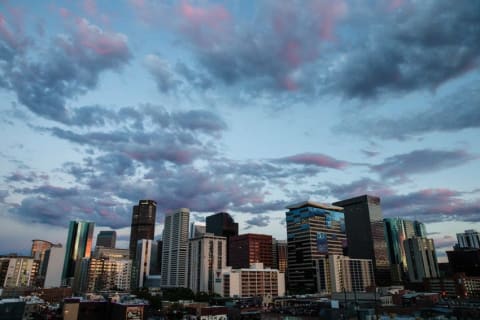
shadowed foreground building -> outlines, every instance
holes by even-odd
[[[324,270],[328,270],[325,258],[329,255],[342,255],[346,240],[343,208],[336,206],[322,204],[311,201],[306,201],[286,207],[290,210],[286,214],[288,251],[288,288],[291,293],[309,293],[328,292],[330,289],[328,284],[328,280],[324,276]]]
[[[385,238],[385,230],[380,202],[380,198],[368,195],[361,196],[340,201],[333,203],[333,205],[343,207],[345,215],[346,234],[348,239],[348,256],[355,259],[371,259],[373,264],[375,276],[376,285],[384,286],[391,284],[390,265],[387,250],[387,244]]]

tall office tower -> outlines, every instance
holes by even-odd
[[[193,221],[190,225],[189,235],[189,239],[196,238],[200,237],[206,233],[206,225],[194,222]]]
[[[130,257],[133,261],[136,256],[136,249],[138,240],[145,239],[149,239],[153,241],[154,237],[156,218],[156,202],[152,200],[140,200],[138,205],[135,205],[133,208],[131,228],[129,250],[130,248]]]
[[[324,274],[321,278],[328,279],[327,283],[328,293],[343,292],[361,292],[374,285],[374,280],[373,265],[371,259],[354,259],[341,255],[330,255],[327,257],[321,259],[329,261],[322,264],[329,267],[321,270]]]
[[[161,270],[162,274],[161,283],[161,287],[186,287],[187,283],[187,266],[188,236],[190,211],[186,208],[181,208],[176,211],[168,213],[165,216],[163,235],[162,239],[163,243],[162,248],[162,265]]]
[[[69,227],[69,228],[65,253],[64,265],[62,275],[62,280],[65,285],[73,285],[73,279],[76,273],[77,262],[79,262],[84,258],[90,258],[92,247],[92,240],[94,228],[94,222],[78,221],[71,221]]]
[[[116,231],[100,231],[98,235],[97,234],[97,239],[96,246],[99,247],[99,246],[109,248],[115,248],[116,244]]]
[[[226,212],[220,212],[213,215],[206,217],[206,233],[212,233],[217,236],[222,236],[227,238],[227,250],[229,250],[230,237],[238,235],[238,227],[239,229],[238,223],[236,223],[230,214]],[[227,265],[230,265],[229,256],[227,253]]]
[[[414,237],[404,240],[404,243],[407,260],[409,278],[410,282],[422,282],[424,278],[436,278],[440,276],[434,244],[433,240],[431,239],[419,237]]]
[[[427,235],[425,224],[421,222],[415,220],[414,222],[415,236],[420,237],[426,237]]]
[[[38,261],[39,267],[38,273],[36,278],[34,282],[36,287],[43,287],[46,273],[45,256],[46,251],[51,248],[53,244],[50,242],[45,240],[33,239],[32,242],[31,255],[34,259]]]
[[[272,239],[272,254],[273,258],[272,265],[273,268],[278,270],[283,273],[286,273],[287,268],[288,250],[288,245],[286,240],[277,240],[273,238]]]
[[[195,293],[202,292],[213,293],[214,289],[215,271],[226,268],[226,259],[227,255],[226,238],[207,233],[199,237],[195,238],[189,240],[189,256],[188,261],[189,265],[187,286]]]
[[[62,272],[64,264],[65,254],[65,247],[60,244],[52,245],[52,247],[46,251],[44,261],[46,272],[44,284],[44,288],[56,288],[61,286],[62,282]]]
[[[0,287],[8,288],[27,287],[32,287],[38,271],[38,262],[31,257],[19,256],[0,256]]]
[[[469,230],[465,230],[465,232],[463,233],[457,233],[457,237],[458,245],[459,248],[480,248],[480,235],[478,231],[471,229]]]
[[[145,286],[146,281],[149,276],[154,275],[159,275],[160,266],[158,266],[158,242],[152,240],[142,239],[137,242],[137,255],[135,261],[135,273],[132,278],[132,287],[137,288],[141,288]]]
[[[390,266],[387,250],[387,244],[385,238],[385,230],[380,202],[380,198],[368,195],[365,195],[333,203],[333,205],[344,207],[346,231],[348,242],[348,256],[357,259],[371,259],[373,263],[375,276],[376,285],[389,285],[391,281]]]
[[[272,246],[272,235],[254,234],[249,233],[230,237],[228,252],[230,266],[235,269],[244,268],[249,268],[252,263],[263,263],[264,267],[269,267],[270,269],[273,265]]]
[[[321,204],[311,201],[306,201],[300,203],[288,206],[289,211],[286,214],[287,231],[288,253],[288,287],[292,293],[316,293],[326,290],[326,283],[325,279],[318,279],[322,274],[318,271],[323,268],[322,263],[322,258],[332,254],[342,255],[346,240],[343,208],[335,206]]]
[[[391,271],[392,281],[398,283],[407,277],[407,261],[403,241],[411,237],[415,236],[414,229],[414,225],[412,221],[408,221],[400,218],[384,218],[385,232],[385,238],[387,242],[387,248],[389,259],[391,266]]]

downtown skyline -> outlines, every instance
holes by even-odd
[[[384,217],[399,217],[424,222],[441,258],[456,241],[455,234],[467,229],[480,229],[480,161],[479,157],[480,97],[480,3],[476,1],[419,1],[397,0],[347,1],[158,1],[128,0],[113,3],[96,1],[0,1],[0,124],[4,135],[0,143],[0,253],[29,252],[32,238],[65,243],[69,220],[78,219],[95,222],[95,236],[101,230],[117,230],[119,247],[127,248],[133,207],[141,198],[157,201],[156,238],[162,233],[165,212],[190,207],[193,222],[217,212],[228,211],[239,224],[239,232],[265,233],[286,240],[285,206],[307,200],[329,203],[365,194],[379,196]]]

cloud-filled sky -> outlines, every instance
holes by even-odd
[[[69,220],[84,219],[96,222],[96,230],[117,229],[122,247],[127,245],[132,206],[141,199],[155,199],[158,204],[156,235],[161,235],[164,212],[181,207],[190,208],[196,221],[218,211],[229,211],[240,224],[241,232],[268,233],[285,240],[284,208],[287,204],[309,199],[328,203],[367,193],[380,196],[384,216],[423,220],[441,255],[455,242],[455,233],[480,226],[480,1],[420,0],[205,1],[151,1],[147,0],[95,1],[0,1],[0,124],[3,134],[0,144],[0,253],[27,252],[34,237],[64,243]]]

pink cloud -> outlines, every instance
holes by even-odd
[[[317,14],[321,22],[318,27],[318,32],[321,39],[330,41],[335,39],[334,32],[337,22],[344,18],[348,12],[348,7],[347,3],[343,0],[320,0],[312,3],[312,9],[313,14]]]
[[[0,35],[3,40],[12,48],[17,48],[19,47],[21,43],[16,39],[18,39],[10,29],[6,20],[2,14],[0,14]]]
[[[84,7],[85,12],[91,16],[95,16],[97,13],[97,9],[95,0],[84,0],[83,5],[83,9]]]
[[[337,169],[343,169],[349,165],[347,162],[334,159],[334,158],[322,154],[308,153],[302,153],[304,154],[299,154],[288,157],[282,159],[282,161],[298,164],[311,165],[322,167]]]
[[[76,25],[76,32],[79,42],[83,47],[91,50],[98,55],[128,55],[129,50],[127,43],[127,38],[123,34],[106,32],[99,28],[91,24],[85,19],[78,19]]]

